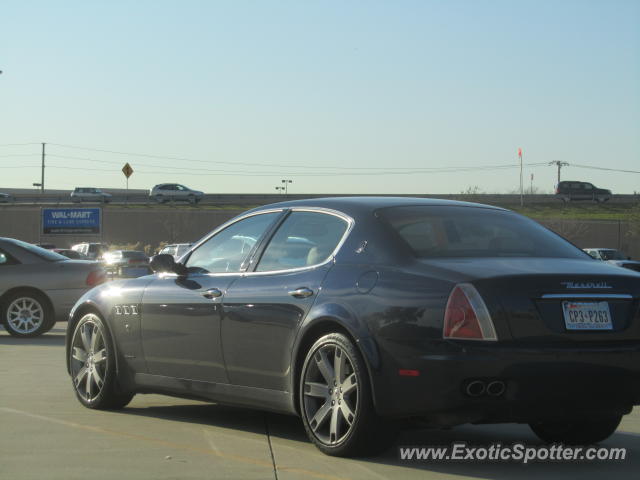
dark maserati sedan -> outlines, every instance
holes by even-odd
[[[426,199],[354,197],[291,201],[254,209],[224,224],[194,245],[178,264],[171,255],[158,255],[151,261],[155,275],[98,286],[80,299],[72,311],[67,336],[67,364],[78,399],[89,408],[122,408],[137,393],[164,393],[299,415],[311,440],[326,454],[357,455],[376,450],[390,440],[398,419],[419,419],[434,426],[507,422],[527,423],[545,441],[579,444],[603,441],[615,431],[622,417],[640,402],[640,274],[590,259],[586,253],[533,221],[504,209],[476,204]]]

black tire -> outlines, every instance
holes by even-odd
[[[611,436],[616,430],[621,420],[622,415],[613,415],[609,417],[603,417],[584,419],[578,419],[567,421],[544,421],[530,424],[530,427],[535,434],[546,443],[562,443],[568,445],[587,445],[600,442]]]
[[[197,203],[197,200],[195,196],[193,195],[189,195],[188,198],[188,203],[194,205]]]
[[[67,354],[68,355],[72,385],[77,398],[85,407],[95,409],[122,409],[133,399],[134,393],[122,391],[118,382],[115,357],[116,353],[107,327],[103,320],[96,313],[86,313],[75,326]]]
[[[38,292],[27,290],[22,290],[12,293],[3,300],[1,308],[2,316],[2,322],[9,334],[18,338],[30,338],[39,336],[52,329],[55,324],[55,320],[54,311],[49,300],[45,295]]]
[[[350,340],[343,333],[331,333],[321,337],[309,348],[300,373],[299,384],[299,409],[308,438],[324,453],[333,456],[354,456],[375,454],[385,449],[395,438],[395,429],[376,414],[372,399],[370,383],[365,363],[359,352]],[[344,380],[339,382],[334,367],[341,361],[345,362],[340,367],[339,377],[344,376]],[[325,377],[326,367],[320,368],[320,364],[329,366],[330,373]],[[333,351],[332,363],[329,357]],[[328,377],[334,380],[332,385]],[[350,425],[347,416],[351,421]]]
[[[161,204],[165,203],[165,200],[163,196],[161,195],[156,195],[155,199],[157,203]]]

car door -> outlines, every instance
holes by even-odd
[[[222,228],[197,246],[186,260],[187,274],[183,276],[172,274],[158,274],[145,290],[142,301],[142,341],[148,372],[152,374],[217,383],[227,383],[220,341],[221,304],[224,293],[232,282],[242,274],[248,258],[260,239],[280,215],[281,210],[247,216]]]
[[[262,252],[256,252],[256,268],[232,282],[223,300],[222,342],[228,377],[232,384],[284,391],[288,390],[288,375],[290,371],[292,347],[299,327],[315,300],[323,280],[332,265],[331,259],[346,236],[352,223],[350,218],[337,213],[322,211],[292,210],[281,224]]]

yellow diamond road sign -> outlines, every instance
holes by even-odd
[[[122,171],[127,179],[131,176],[134,171],[133,170],[133,169],[129,163],[127,163],[123,166]]]

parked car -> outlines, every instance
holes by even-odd
[[[98,188],[90,187],[76,187],[70,195],[72,201],[77,203],[82,202],[94,202],[109,203],[112,199],[112,195],[108,193],[102,191]]]
[[[149,258],[143,251],[123,250],[108,251],[103,255],[102,260],[105,267],[109,272],[116,273],[120,276],[136,277],[150,273],[149,266]]]
[[[298,200],[260,207],[232,219],[198,242],[178,264],[171,255],[157,255],[150,263],[155,275],[100,286],[82,297],[73,309],[66,342],[67,366],[77,398],[86,408],[123,408],[137,392],[168,393],[299,415],[312,443],[329,455],[363,454],[379,448],[393,439],[393,419],[425,419],[433,425],[509,422],[528,423],[539,437],[550,443],[596,443],[613,434],[623,415],[640,403],[640,316],[640,274],[590,259],[586,253],[530,219],[501,208],[435,199],[357,197]]]
[[[560,181],[556,188],[556,196],[565,202],[581,200],[589,200],[600,203],[610,200],[612,196],[611,190],[598,188],[592,184],[587,182],[573,181]]]
[[[586,248],[583,250],[595,259],[605,261],[617,266],[640,272],[640,262],[632,260],[631,258],[619,250],[607,248]]]
[[[14,197],[12,195],[5,193],[0,192],[0,203],[7,203],[12,202],[14,201]]]
[[[101,243],[90,243],[86,242],[84,243],[76,244],[71,246],[72,250],[79,252],[87,257],[92,260],[97,260],[101,258],[104,253],[108,250],[108,245]]]
[[[105,280],[105,273],[98,263],[69,259],[52,251],[40,248],[28,243],[8,238],[0,238],[0,320],[10,335],[17,337],[32,337],[40,335],[51,329],[57,321],[66,321],[73,305],[86,291]]]
[[[196,204],[203,198],[204,194],[202,191],[193,190],[181,184],[169,183],[161,184],[154,186],[150,193],[150,197],[154,198],[158,203],[162,203],[170,201],[188,201],[189,203]]]
[[[193,244],[191,243],[180,243],[178,244],[171,244],[167,245],[161,249],[158,253],[161,254],[168,254],[173,256],[176,261],[180,259],[184,254],[188,252],[190,248]]]
[[[91,260],[90,258],[83,254],[78,251],[70,249],[54,248],[52,248],[53,251],[59,254],[71,259],[84,260]]]

